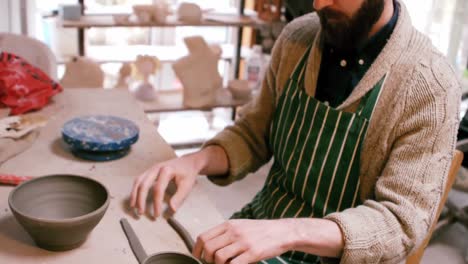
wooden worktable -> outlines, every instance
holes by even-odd
[[[127,206],[133,179],[157,161],[167,160],[175,156],[174,152],[158,134],[155,127],[147,119],[142,109],[125,90],[76,89],[68,90],[54,98],[54,102],[41,112],[50,116],[47,126],[42,129],[39,137],[31,148],[0,166],[0,172],[20,175],[39,176],[48,174],[67,173],[77,174],[94,178],[106,185],[110,191],[111,203],[103,219],[90,234],[86,242],[79,248],[64,252],[50,252],[36,247],[30,237],[16,221],[9,210],[7,199],[12,187],[0,186],[0,263],[65,263],[69,264],[96,263],[137,263],[119,223],[122,217],[129,219],[148,254],[166,251],[188,252],[185,246],[179,237],[162,218],[155,222],[146,217],[142,217],[138,220],[134,219],[128,211]],[[60,130],[65,121],[77,116],[92,114],[109,114],[123,117],[133,121],[140,127],[140,140],[133,146],[129,155],[122,159],[115,161],[99,163],[80,160],[74,157],[62,143]],[[175,216],[194,237],[211,227],[223,222],[223,218],[218,212],[211,201],[205,196],[201,188],[198,184]]]

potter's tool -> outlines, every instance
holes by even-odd
[[[139,264],[154,264],[152,263],[161,264],[201,264],[201,262],[191,256],[185,254],[173,252],[167,252],[159,253],[148,256],[144,250],[137,236],[127,219],[123,218],[120,222],[131,247],[133,252],[138,260]],[[193,241],[187,231],[175,220],[175,219],[171,218],[168,220],[171,226],[175,227],[176,231],[183,237],[184,241],[189,248],[189,249],[193,248]],[[185,235],[188,235],[189,240],[186,241]]]
[[[189,251],[192,252],[193,250],[194,245],[194,241],[191,236],[188,232],[175,218],[171,217],[167,219],[167,220],[169,224],[178,234],[181,237]]]

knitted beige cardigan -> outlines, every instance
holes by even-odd
[[[434,218],[444,186],[454,150],[459,119],[460,85],[446,58],[435,49],[427,38],[413,27],[405,6],[399,1],[400,15],[390,39],[373,64],[349,97],[337,108],[344,111],[353,111],[363,96],[388,72],[388,77],[371,120],[360,158],[360,190],[362,205],[326,216],[340,226],[344,235],[345,245],[340,263],[397,263],[403,260],[425,237]],[[321,61],[322,41],[318,17],[314,14],[309,14],[295,20],[284,29],[273,50],[272,60],[260,93],[246,109],[234,125],[224,130],[204,145],[218,145],[224,148],[228,156],[230,167],[229,176],[209,178],[215,183],[223,185],[242,178],[248,173],[256,170],[273,156],[268,146],[270,122],[280,93],[298,61],[312,43],[313,48],[308,61],[305,84],[307,93],[314,96]]]

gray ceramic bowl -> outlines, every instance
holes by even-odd
[[[70,250],[79,246],[83,243],[90,232],[98,223],[102,218],[109,205],[109,195],[105,186],[95,180],[80,176],[66,175],[51,175],[49,176],[39,177],[23,183],[12,190],[9,196],[9,205],[18,222],[24,227],[39,247],[49,250],[56,251]]]
[[[143,263],[144,264],[200,264],[202,263],[197,260],[191,256],[180,253],[172,252],[166,252],[162,253],[158,253],[148,257]]]

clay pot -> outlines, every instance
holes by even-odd
[[[140,264],[202,264],[191,256],[179,253],[171,252],[163,252],[165,253],[161,253],[153,255],[149,257],[143,262]]]
[[[105,186],[94,180],[85,177],[69,175],[51,175],[33,179],[23,183],[12,190],[9,196],[9,204],[10,208],[17,220],[25,229],[30,235],[39,247],[53,251],[61,251],[73,249],[81,245],[86,239],[91,230],[95,227],[102,218],[109,205],[109,194]]]

